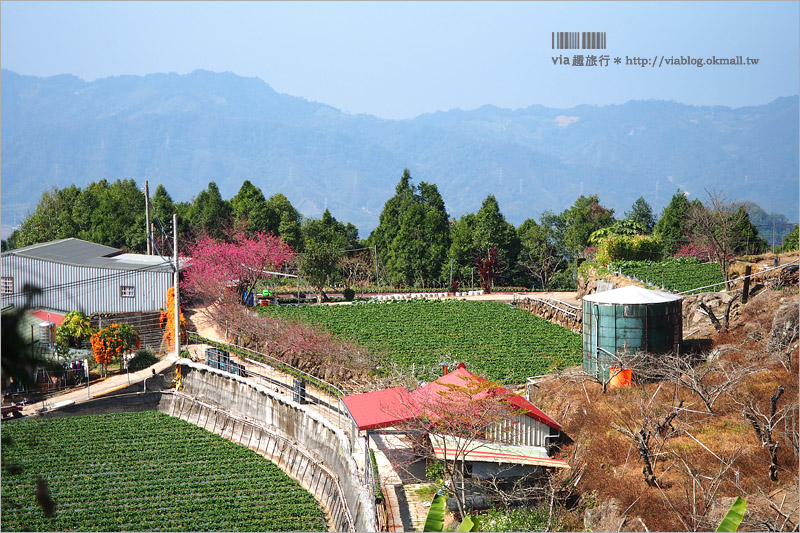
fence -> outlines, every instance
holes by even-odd
[[[250,366],[243,369],[246,377],[254,377],[271,386],[290,392],[297,403],[307,404],[316,409],[318,414],[335,421],[338,426],[347,432],[351,442],[351,452],[357,436],[351,429],[355,423],[341,399],[345,395],[341,389],[327,382],[271,356],[240,346],[210,339],[190,331],[187,336],[188,344],[204,344],[209,345],[220,351],[237,356],[248,364],[259,367],[268,372],[256,372]],[[221,369],[228,371],[231,367]],[[272,377],[266,374],[272,372]]]

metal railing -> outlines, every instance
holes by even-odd
[[[225,351],[241,359],[251,365],[261,366],[264,370],[279,374],[271,376],[252,370],[252,366],[245,368],[246,375],[256,377],[264,383],[291,394],[298,403],[310,405],[316,408],[318,414],[335,422],[349,437],[352,452],[357,436],[352,430],[355,422],[341,399],[346,394],[338,387],[269,355],[258,352],[248,348],[204,337],[194,332],[188,332],[187,337],[188,344],[206,344]]]

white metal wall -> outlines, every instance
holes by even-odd
[[[118,313],[148,311],[156,311],[165,306],[167,289],[172,285],[172,273],[160,271],[137,271],[75,266],[7,254],[2,257],[2,277],[13,277],[13,295],[2,295],[2,305],[23,306],[27,302],[22,288],[28,283],[38,287],[44,291],[31,301],[32,306],[64,311],[79,310],[87,314],[96,313]],[[134,287],[135,298],[123,298],[119,295],[122,285]]]
[[[550,435],[551,428],[545,424],[523,414],[503,421],[493,426],[489,433],[490,439],[499,441],[503,443],[526,446],[545,446],[548,444],[544,438]]]

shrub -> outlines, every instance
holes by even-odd
[[[344,289],[343,294],[345,300],[349,302],[353,301],[355,297],[355,291],[351,288],[347,287],[349,288]]]
[[[426,477],[432,482],[437,484],[441,484],[444,478],[444,466],[441,462],[437,461],[433,461],[428,463],[426,467]]]
[[[142,349],[137,351],[134,357],[128,362],[128,369],[133,372],[144,369],[156,363],[158,359],[150,350]]]
[[[597,263],[601,266],[606,266],[614,261],[629,260],[656,260],[660,259],[662,252],[662,246],[660,240],[653,237],[642,235],[612,235],[598,244],[596,259]]]

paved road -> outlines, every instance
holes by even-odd
[[[127,387],[131,384],[142,383],[144,388],[144,381],[148,378],[152,378],[154,369],[156,374],[162,374],[173,365],[171,356],[165,356],[152,366],[142,370],[128,374],[115,375],[95,380],[89,384],[88,391],[86,385],[64,391],[49,397],[45,401],[27,404],[23,409],[23,415],[35,415],[42,408],[52,408],[58,405],[85,402],[92,398],[96,398]]]

